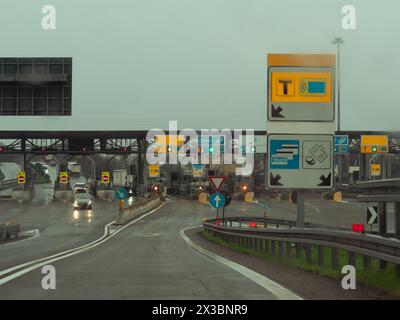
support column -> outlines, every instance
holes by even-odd
[[[297,227],[300,228],[304,228],[305,203],[305,199],[304,191],[300,190],[301,191],[297,191]]]

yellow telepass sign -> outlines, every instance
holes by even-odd
[[[331,94],[332,90],[332,73],[328,72],[321,72],[315,73],[307,72],[272,72],[271,95],[271,102],[318,102],[327,103],[332,102],[332,98]]]
[[[159,177],[160,173],[160,166],[158,165],[149,165],[148,167],[149,173],[149,177]]]
[[[158,135],[160,136],[156,136],[155,149],[155,153],[177,152],[178,148],[182,146],[183,145],[185,141],[185,137],[182,135]]]
[[[381,174],[381,165],[379,164],[371,164],[371,175],[374,176],[380,176]]]
[[[361,138],[360,152],[369,154],[374,153],[388,153],[389,149],[388,143],[389,144],[387,135],[362,135]]]

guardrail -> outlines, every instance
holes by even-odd
[[[21,228],[19,224],[12,224],[2,223],[4,224],[0,224],[0,241],[2,241],[13,238],[18,237],[18,235],[21,230]]]
[[[18,179],[10,179],[6,180],[2,180],[0,183],[0,188],[7,188],[12,187],[16,185],[18,185],[17,180]]]
[[[348,252],[348,264],[355,266],[355,254],[360,254],[363,258],[363,263],[365,267],[371,266],[371,258],[379,259],[381,268],[385,268],[388,262],[393,263],[397,265],[397,269],[400,273],[400,241],[392,239],[388,239],[376,236],[356,233],[346,231],[330,230],[318,228],[307,228],[311,226],[309,223],[305,229],[292,228],[296,222],[292,221],[275,219],[267,219],[272,224],[278,224],[287,225],[290,227],[285,229],[251,228],[233,227],[217,224],[217,219],[211,219],[203,222],[204,229],[211,232],[225,241],[229,243],[237,243],[245,247],[257,250],[263,250],[268,254],[275,255],[277,250],[279,256],[283,257],[285,248],[287,258],[292,256],[291,250],[294,245],[297,257],[300,257],[303,249],[305,252],[306,261],[311,264],[311,246],[316,245],[318,248],[318,264],[324,265],[324,248],[327,247],[331,249],[331,266],[335,269],[339,268],[338,250],[343,250]],[[226,219],[227,223],[249,221],[259,221],[261,218],[243,217]]]

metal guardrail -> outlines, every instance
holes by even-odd
[[[17,179],[10,179],[8,180],[4,180],[0,182],[0,190],[3,190],[11,188],[18,186],[18,184]]]
[[[381,260],[381,267],[384,268],[387,262],[393,263],[397,265],[400,272],[400,240],[384,238],[372,235],[362,234],[345,231],[321,229],[322,228],[307,228],[311,225],[303,229],[293,228],[294,221],[274,219],[268,219],[272,224],[276,223],[290,226],[291,228],[282,229],[246,228],[225,226],[216,224],[217,219],[211,219],[203,222],[204,229],[210,231],[219,236],[228,242],[235,242],[254,249],[260,248],[260,241],[264,242],[264,246],[267,251],[271,241],[271,246],[278,242],[278,247],[279,255],[283,255],[283,244],[286,243],[286,254],[290,256],[290,249],[293,243],[296,248],[296,256],[300,254],[300,250],[305,249],[306,253],[306,260],[311,262],[311,245],[318,245],[318,260],[320,264],[324,262],[324,247],[330,247],[332,251],[332,267],[338,268],[338,248],[348,252],[348,256],[349,264],[355,265],[355,254],[361,254],[364,258],[364,265],[369,266],[371,257]],[[230,218],[226,222],[260,221],[260,218],[244,217],[238,218]]]

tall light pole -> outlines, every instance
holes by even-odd
[[[341,75],[340,68],[340,45],[345,42],[344,41],[342,38],[338,38],[338,37],[333,40],[332,44],[336,44],[337,46],[337,60],[338,64],[337,69],[338,76],[337,74],[338,82],[338,87],[337,106],[337,114],[338,122],[337,130],[339,131],[341,130],[340,123],[340,79],[340,73]]]

